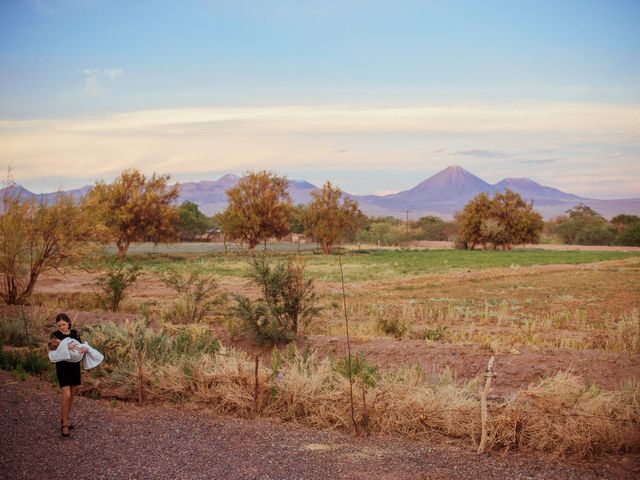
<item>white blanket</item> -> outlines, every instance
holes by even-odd
[[[61,341],[57,349],[53,351],[49,351],[49,358],[51,362],[67,361],[76,363],[82,361],[84,369],[90,369],[95,367],[103,361],[104,357],[102,353],[92,347],[87,343],[81,343],[74,339],[68,337]],[[75,350],[69,349],[69,345],[74,344],[78,347]],[[82,347],[86,347],[88,351],[84,354],[81,350]]]

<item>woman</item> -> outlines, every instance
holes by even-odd
[[[75,362],[60,361],[56,363],[56,372],[57,378],[62,394],[61,423],[62,437],[69,437],[69,431],[72,427],[69,423],[69,417],[74,397],[76,387],[81,384],[80,362]],[[71,322],[68,316],[64,313],[60,313],[56,318],[56,322],[57,330],[52,333],[51,340],[60,342],[66,338],[71,338],[81,342],[80,338],[76,330],[71,330]],[[87,351],[86,347],[79,347],[73,343],[69,345],[69,350],[74,350],[78,348],[83,352]]]

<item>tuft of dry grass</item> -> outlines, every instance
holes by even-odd
[[[256,398],[254,361],[241,351],[215,347],[202,325],[197,329],[181,326],[156,332],[144,331],[142,337],[146,345],[144,390],[147,399],[203,403],[215,411],[246,417],[257,415],[280,418],[322,428],[350,429],[352,425],[348,379],[341,373],[337,362],[329,358],[319,359],[311,352],[301,352],[290,346],[284,356],[275,350],[270,365],[261,365],[258,372],[258,394]],[[604,392],[594,385],[587,385],[568,371],[532,385],[500,403],[490,404],[490,447],[496,449],[513,449],[541,452],[552,456],[588,459],[611,453],[620,453],[638,448],[640,420],[640,383],[628,383],[616,391]],[[479,379],[464,383],[457,381],[448,369],[426,375],[418,367],[383,371],[365,385],[360,377],[355,378],[355,417],[359,425],[379,434],[398,434],[421,438],[436,432],[477,442],[480,431]],[[107,356],[107,371],[99,380],[102,387],[123,387],[133,398],[136,387],[136,376],[130,374],[135,367],[129,358],[126,327],[114,325],[95,330],[102,336],[102,345],[116,350]]]
[[[606,454],[620,453],[640,447],[640,385],[636,383],[624,385],[619,391],[603,392],[596,385],[587,385],[579,378],[569,372],[559,372],[555,376],[541,381],[518,393],[506,403],[494,409],[491,419],[492,441],[494,447],[542,452],[557,457],[573,457],[583,459],[590,459]]]

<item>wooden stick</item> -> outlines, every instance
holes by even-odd
[[[255,375],[254,398],[254,414],[257,415],[258,411],[259,388],[259,357],[257,354],[255,357]]]
[[[493,372],[493,367],[495,359],[493,355],[489,360],[486,375],[486,379],[484,388],[481,394],[481,409],[482,421],[481,419],[482,426],[481,441],[477,453],[480,454],[485,452],[487,437],[487,421],[488,417],[487,404],[487,396],[490,390],[491,381],[494,375]]]
[[[356,436],[358,433],[358,426],[355,417],[353,390],[353,385],[352,362],[349,328],[349,324],[347,312],[346,293],[344,279],[343,268],[341,258],[341,252],[338,256],[341,276],[342,293],[345,323],[346,328],[347,350],[348,353],[347,358],[348,363],[347,366],[350,388],[350,402],[352,422]]]

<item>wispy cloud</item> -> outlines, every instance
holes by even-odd
[[[556,158],[538,159],[527,159],[519,160],[518,163],[527,164],[543,164],[554,163],[565,159],[565,157],[554,157]]]
[[[85,80],[85,84],[82,93],[92,97],[97,97],[107,95],[110,91],[104,84],[105,79],[107,82],[115,80],[123,75],[123,69],[119,68],[111,68],[102,70],[98,69],[86,69],[82,71]]]
[[[2,164],[13,164],[17,179],[42,178],[55,174],[72,179],[80,175],[109,179],[127,168],[135,167],[147,172],[170,173],[183,176],[210,171],[240,173],[249,169],[269,168],[281,172],[304,169],[365,171],[378,170],[434,171],[451,163],[451,152],[457,152],[459,164],[463,159],[483,166],[476,174],[519,175],[518,165],[529,163],[532,171],[540,164],[540,174],[545,174],[544,164],[556,162],[552,178],[564,181],[577,170],[583,171],[585,162],[601,163],[603,150],[588,146],[577,150],[575,146],[591,142],[596,135],[601,144],[612,145],[608,152],[637,147],[640,112],[637,107],[616,105],[559,105],[535,104],[521,109],[453,105],[405,108],[332,106],[215,107],[148,110],[76,119],[0,120],[0,157]],[[97,78],[96,92],[127,74],[119,69],[111,68],[87,72]],[[609,162],[608,171],[623,172],[636,182],[640,173],[629,173],[635,158],[628,154],[616,162]],[[544,155],[539,151],[551,144],[572,160],[559,161],[560,155]],[[371,190],[389,190],[397,188],[388,180]],[[424,152],[440,152],[430,156]]]
[[[496,151],[476,149],[471,149],[473,150],[469,150],[454,152],[453,155],[460,155],[476,157],[483,158],[503,158],[507,157],[507,153],[500,151]]]
[[[623,153],[619,152],[614,152],[609,155],[610,158],[616,158],[623,157],[624,155]]]

